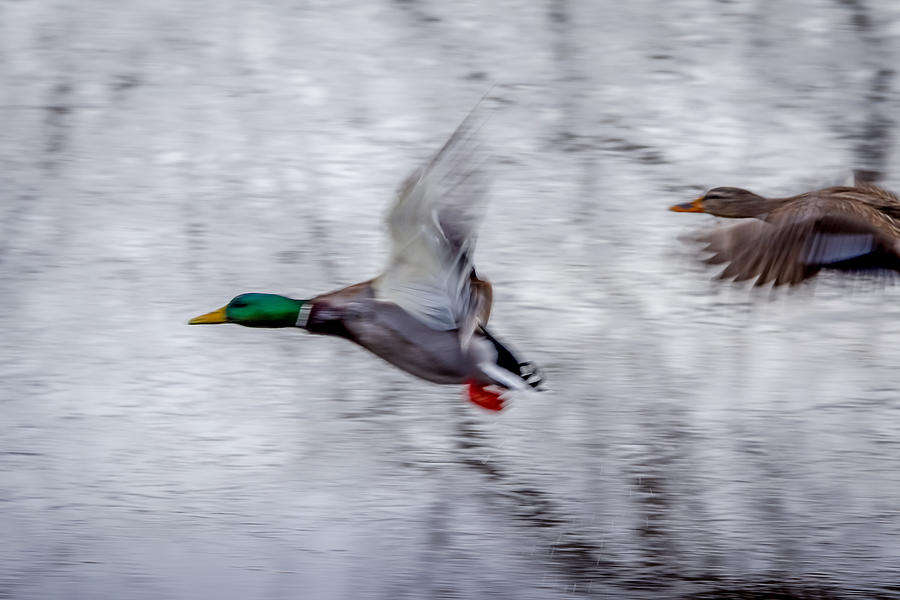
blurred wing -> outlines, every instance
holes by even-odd
[[[439,330],[459,329],[466,340],[476,326],[479,313],[484,313],[484,295],[474,291],[471,281],[477,228],[484,213],[487,185],[485,176],[480,166],[477,137],[487,117],[476,118],[479,114],[477,106],[466,118],[430,162],[412,173],[398,189],[398,197],[387,219],[392,245],[389,263],[384,273],[374,281],[377,298],[395,303],[430,327]]]
[[[707,243],[706,250],[714,254],[705,261],[711,264],[728,264],[719,278],[741,281],[755,278],[757,287],[773,281],[775,286],[796,284],[814,275],[823,267],[851,270],[895,270],[900,266],[893,239],[883,229],[872,223],[853,215],[822,215],[790,219],[775,223],[754,220],[732,227],[720,229],[704,235],[699,239]]]

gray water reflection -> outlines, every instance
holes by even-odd
[[[664,210],[712,185],[736,184],[774,195],[841,181],[854,169],[870,171],[895,190],[899,4],[888,2],[804,0],[790,3],[652,2],[443,3],[424,1],[268,3],[137,1],[116,5],[80,2],[0,2],[0,298],[0,507],[0,598],[253,598],[900,597],[900,424],[895,345],[900,333],[896,287],[825,278],[794,292],[757,292],[716,284],[677,237],[709,222]],[[520,398],[499,417],[464,403],[459,390],[416,381],[340,340],[306,338],[297,332],[185,327],[185,320],[241,291],[268,290],[303,297],[370,277],[386,257],[380,222],[397,182],[433,150],[492,84],[493,201],[478,247],[478,268],[495,282],[495,330],[547,372],[549,391]]]

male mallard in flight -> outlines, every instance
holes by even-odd
[[[304,301],[273,294],[248,293],[237,296],[221,309],[191,319],[189,324],[234,323],[250,327],[299,327],[312,333],[345,337],[403,370],[426,380],[443,384],[468,384],[469,399],[490,411],[503,408],[502,391],[537,387],[542,379],[531,363],[521,363],[486,328],[492,301],[491,283],[476,276],[472,256],[485,197],[483,174],[473,162],[474,140],[473,113],[468,116],[429,163],[413,172],[398,189],[398,196],[387,220],[393,247],[386,270],[374,279]]]
[[[756,278],[755,285],[760,286],[768,283],[793,285],[812,277],[822,268],[855,272],[866,271],[879,272],[900,271],[900,201],[896,195],[858,177],[853,186],[832,187],[785,198],[766,198],[740,188],[716,187],[692,202],[671,206],[670,210],[678,212],[703,212],[723,217],[736,218],[748,217],[754,220],[704,234],[698,237],[714,255],[706,261],[711,264],[728,263],[720,278],[741,281]]]

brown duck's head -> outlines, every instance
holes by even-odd
[[[768,200],[747,190],[733,187],[718,187],[710,190],[705,195],[690,202],[671,206],[670,210],[678,212],[695,212],[708,213],[717,216],[734,218],[755,217],[768,211]]]

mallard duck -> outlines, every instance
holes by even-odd
[[[487,328],[492,302],[491,283],[475,274],[472,255],[486,197],[483,172],[474,162],[475,139],[479,129],[473,125],[474,110],[426,165],[412,172],[398,189],[397,198],[387,219],[392,246],[387,268],[376,278],[306,300],[265,293],[244,293],[233,298],[226,306],[189,320],[190,324],[233,323],[250,327],[298,327],[312,333],[346,338],[408,373],[438,384],[467,384],[469,400],[486,409],[501,410],[504,403],[502,392],[539,387],[541,376],[531,363],[519,361]]]
[[[697,237],[713,255],[706,261],[711,264],[728,264],[719,277],[739,281],[754,279],[756,287],[771,282],[776,286],[797,284],[814,276],[822,269],[856,272],[864,271],[888,273],[900,271],[900,201],[896,195],[858,177],[852,186],[831,187],[786,198],[766,198],[744,189],[718,186],[692,202],[671,206],[670,210],[678,212],[703,212],[726,218],[750,218],[754,220],[730,227],[717,229]]]

